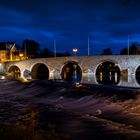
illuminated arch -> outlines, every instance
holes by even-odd
[[[64,81],[73,82],[71,83],[80,82],[82,79],[82,70],[80,66],[79,66],[77,62],[73,61],[69,61],[67,62],[63,65],[63,66],[61,70],[61,76]]]
[[[96,79],[97,83],[106,84],[118,84],[120,80],[120,69],[117,63],[115,63],[111,61],[105,61],[101,63],[97,66],[95,74]]]
[[[12,78],[16,78],[15,79],[20,77],[21,75],[21,71],[19,67],[14,65],[15,66],[11,66],[8,71],[8,74],[9,72],[11,77],[12,75]]]

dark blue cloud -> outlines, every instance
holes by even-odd
[[[29,0],[21,0],[19,3],[19,0],[15,0],[11,1],[7,0],[2,0],[0,7],[0,17],[1,15],[0,24],[0,40],[2,41],[13,40],[20,44],[23,39],[33,39],[39,42],[42,47],[47,47],[53,50],[53,40],[56,40],[57,44],[57,51],[70,51],[72,54],[72,48],[77,47],[79,50],[78,55],[87,55],[87,41],[90,36],[90,46],[91,54],[100,54],[104,48],[109,47],[115,52],[113,53],[118,53],[123,47],[127,47],[127,37],[130,33],[131,42],[135,41],[140,42],[140,30],[139,26],[140,20],[140,12],[139,8],[140,4],[140,1],[125,0],[41,0],[37,1]]]

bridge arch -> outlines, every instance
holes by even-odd
[[[71,83],[80,82],[82,79],[82,69],[78,63],[79,62],[73,61],[68,61],[66,62],[65,62],[61,69],[61,77],[64,81],[73,82]]]
[[[46,58],[42,58],[32,59],[21,61],[16,61],[8,62],[4,63],[4,67],[3,69],[4,72],[8,72],[9,68],[14,65],[15,65],[20,68],[21,74],[22,77],[26,76],[27,78],[31,79],[31,75],[30,77],[31,72],[31,68],[37,63],[42,63],[48,66],[49,70],[49,79],[53,78],[54,76],[55,75],[56,75],[55,78],[57,79],[61,79],[61,69],[64,64],[67,64],[64,62],[69,61],[76,61],[79,66],[82,67],[82,82],[87,82],[87,81],[95,83],[97,83],[96,78],[96,71],[99,65],[104,62],[107,61],[117,64],[121,71],[121,79],[118,85],[127,86],[133,86],[140,87],[140,83],[139,85],[137,81],[136,82],[136,78],[135,74],[137,75],[136,71],[140,64],[140,55],[104,55],[100,56],[80,56],[72,57],[74,56],[66,57]],[[0,69],[1,70],[2,72],[2,69]]]
[[[140,64],[136,69],[135,73],[135,77],[138,84],[140,84]]]
[[[121,71],[120,66],[116,62],[108,60],[106,60],[98,64],[95,70],[95,78],[97,83],[108,84],[118,84],[120,80],[120,75]]]
[[[43,63],[37,63],[33,65],[31,69],[31,78],[34,79],[49,79],[49,69],[47,65]]]
[[[21,75],[21,71],[19,67],[15,65],[14,65],[10,66],[10,68],[8,69],[8,73],[10,73],[10,75],[12,78],[16,78],[15,79],[20,77]]]

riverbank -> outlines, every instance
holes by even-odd
[[[78,140],[94,139],[111,140],[116,139],[125,140],[140,139],[140,106],[139,108],[140,100],[140,93],[139,89],[127,88],[111,86],[93,85],[85,84],[79,85],[73,85],[68,83],[51,81],[43,80],[35,80],[25,83],[18,80],[0,80],[0,125],[2,126],[0,132],[0,139],[6,135],[5,139],[11,138],[12,133],[15,138],[12,139],[17,140],[15,134],[19,133],[18,139],[23,139],[43,140],[42,136],[47,139],[63,139]],[[22,134],[25,135],[24,139]]]

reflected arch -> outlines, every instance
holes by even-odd
[[[9,74],[10,72],[10,76],[15,79],[20,77],[21,76],[21,72],[19,68],[20,67],[18,67],[14,65],[15,66],[11,66],[8,71]]]
[[[136,80],[139,85],[140,83],[140,65],[139,65],[136,70],[135,75]]]
[[[118,64],[115,63],[110,61],[106,61],[102,63],[101,63],[97,66],[96,73],[96,75],[95,73],[97,83],[101,84],[105,84],[109,85],[107,84],[111,85],[109,84],[115,85],[119,83],[120,79],[120,69],[118,65]]]
[[[65,64],[62,69],[61,72],[61,76],[64,81],[71,82],[72,83],[81,82],[82,78],[82,70],[80,66],[79,66],[77,62],[73,61],[72,61],[65,63]]]
[[[31,70],[31,78],[34,79],[49,79],[49,70],[47,66],[45,64],[41,63],[38,63],[34,65]]]

